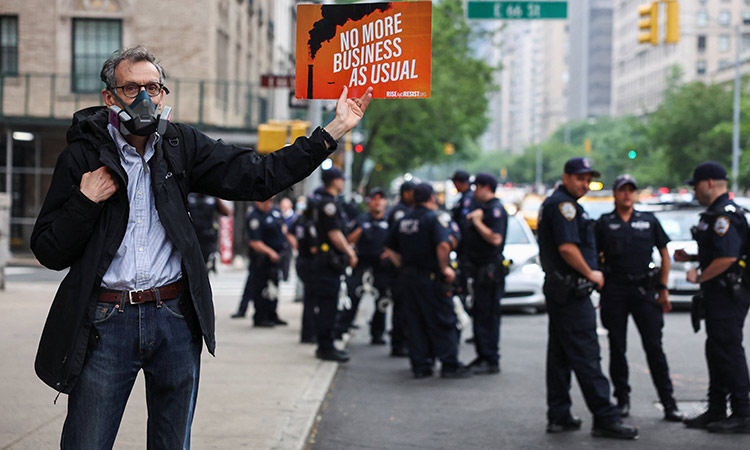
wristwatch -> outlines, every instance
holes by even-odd
[[[656,286],[657,290],[659,290],[659,291],[668,289],[666,285],[661,283],[658,283]]]

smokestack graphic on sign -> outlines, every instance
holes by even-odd
[[[322,18],[315,23],[309,33],[308,48],[311,61],[314,61],[316,55],[322,46],[323,42],[328,42],[336,36],[336,31],[338,26],[343,26],[349,20],[356,21],[360,20],[376,11],[384,12],[392,8],[391,2],[377,2],[379,3],[339,5],[321,5],[321,12]],[[311,62],[308,66],[308,80],[307,99],[313,99],[313,65]]]

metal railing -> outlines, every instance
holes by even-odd
[[[191,124],[201,127],[227,129],[241,129],[256,128],[258,124],[266,121],[268,99],[259,84],[237,81],[169,78],[166,83],[171,93],[165,97],[164,103],[173,108],[172,120]],[[37,73],[22,73],[17,75],[0,74],[0,120],[11,118],[42,120],[69,120],[74,112],[89,106],[103,105],[100,92],[74,92],[71,74]]]

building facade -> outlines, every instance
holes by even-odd
[[[172,120],[188,123],[212,134],[240,144],[255,144],[257,125],[271,118],[288,119],[288,92],[277,92],[260,87],[261,75],[271,73],[293,74],[293,24],[296,2],[292,0],[163,0],[156,2],[145,0],[3,0],[0,4],[0,135],[6,151],[0,153],[0,185],[12,194],[11,219],[11,249],[27,249],[29,236],[49,184],[56,159],[65,145],[65,132],[75,111],[89,106],[102,105],[99,72],[105,59],[120,48],[144,45],[159,58],[168,75],[165,85],[171,90],[164,101],[173,108]]]

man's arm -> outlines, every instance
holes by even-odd
[[[436,249],[437,257],[440,269],[447,282],[452,283],[455,279],[455,272],[450,266],[450,256],[451,248],[449,242],[444,241],[439,243]]]
[[[72,152],[66,149],[58,159],[50,187],[32,232],[30,244],[33,253],[44,266],[54,270],[62,270],[71,266],[82,254],[93,232],[102,208],[101,203],[109,198],[116,192],[117,188],[109,171],[103,166],[92,172],[81,173],[77,162],[72,160]]]
[[[249,241],[251,249],[257,253],[265,254],[271,262],[275,263],[279,261],[280,257],[278,253],[273,249],[267,245],[263,241],[257,240],[253,240]]]
[[[348,242],[354,245],[358,242],[362,234],[362,227],[357,226],[359,227],[355,228],[351,233],[350,232],[347,238]]]
[[[350,260],[350,267],[356,267],[358,260],[356,254],[351,246],[347,241],[342,231],[338,229],[328,231],[328,235],[329,239],[334,247],[341,252],[345,253],[349,256]]]
[[[559,252],[566,263],[583,276],[596,284],[599,289],[603,286],[604,282],[603,273],[597,270],[592,270],[586,262],[582,255],[578,246],[572,243],[564,243],[558,246]]]
[[[687,272],[687,281],[694,283],[704,283],[722,274],[736,262],[738,258],[734,257],[720,257],[713,260],[699,276],[696,269],[692,269]]]
[[[667,288],[669,273],[671,262],[668,250],[666,247],[658,249],[661,256],[660,284],[664,286],[664,288],[658,290],[658,302],[661,306],[664,312],[668,312],[672,310],[671,304],[669,301],[669,293]]]
[[[495,247],[497,247],[501,245],[503,241],[503,237],[500,233],[496,233],[491,229],[482,221],[483,217],[483,210],[479,208],[467,214],[467,219],[471,220],[473,225],[483,239],[489,244]]]

